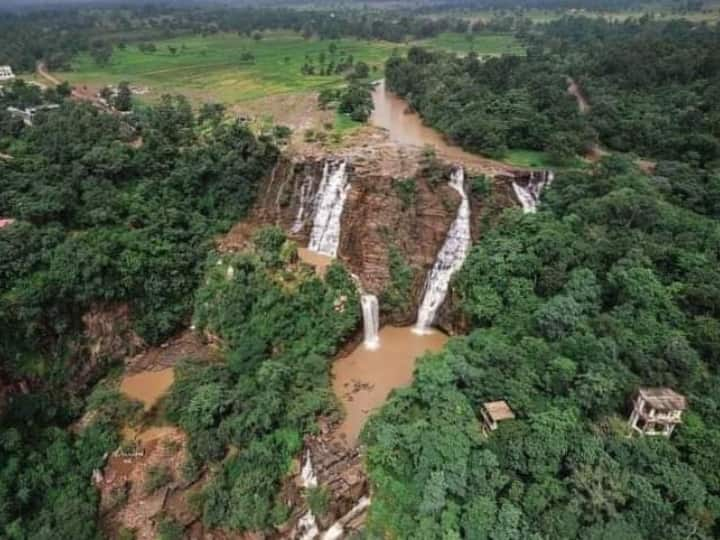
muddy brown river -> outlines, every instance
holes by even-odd
[[[131,398],[142,402],[144,406],[145,410],[149,410],[168,389],[171,385],[174,379],[174,373],[172,367],[158,371],[145,371],[132,375],[127,375],[123,378],[119,389],[126,395]]]
[[[412,327],[400,327],[384,326],[379,333],[380,347],[371,351],[361,344],[349,355],[334,362],[332,370],[334,390],[344,407],[346,415],[338,430],[339,434],[352,446],[356,443],[361,430],[368,416],[383,404],[393,389],[408,385],[412,382],[416,359],[427,351],[439,351],[449,338],[439,330],[422,336],[412,332]]]
[[[408,105],[403,99],[386,89],[384,80],[380,80],[376,85],[372,93],[374,108],[369,121],[372,125],[387,130],[390,140],[399,144],[420,147],[430,145],[440,154],[453,161],[468,163],[473,163],[479,160],[486,161],[485,158],[465,151],[459,147],[448,143],[439,132],[423,124],[421,117],[416,113],[408,111]]]

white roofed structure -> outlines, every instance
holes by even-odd
[[[14,80],[15,76],[10,66],[4,65],[6,66],[0,65],[0,82],[4,82]]]

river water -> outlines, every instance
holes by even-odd
[[[410,384],[412,380],[416,359],[427,351],[439,351],[449,338],[439,331],[421,335],[414,334],[411,327],[400,327],[384,326],[379,333],[379,346],[375,349],[370,349],[362,345],[358,346],[351,354],[334,362],[333,367],[333,388],[344,407],[346,415],[338,431],[351,446],[356,443],[360,432],[369,414],[381,406],[393,389]]]
[[[127,375],[121,380],[120,390],[126,395],[131,398],[142,402],[144,406],[145,410],[149,410],[168,389],[174,381],[174,373],[172,367],[158,371],[145,371],[131,375]]]
[[[403,99],[386,89],[384,79],[376,84],[372,94],[374,109],[369,120],[372,125],[387,130],[390,140],[399,144],[420,147],[430,145],[440,154],[451,161],[472,163],[485,158],[464,151],[458,146],[450,144],[444,139],[441,133],[423,124],[421,117],[416,113],[408,111],[408,105]]]

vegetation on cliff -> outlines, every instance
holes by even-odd
[[[199,124],[185,99],[165,97],[160,104],[126,120],[66,100],[59,110],[36,114],[33,128],[16,124],[1,133],[0,148],[14,157],[0,162],[0,216],[17,220],[0,231],[0,378],[3,388],[16,387],[11,405],[0,418],[0,536],[11,538],[96,538],[96,493],[90,482],[90,472],[101,463],[103,454],[117,444],[114,420],[76,435],[63,430],[83,409],[82,393],[75,393],[90,378],[103,374],[85,363],[82,315],[97,305],[130,303],[135,330],[151,343],[164,338],[190,317],[193,293],[199,282],[212,238],[242,217],[253,201],[258,183],[274,162],[278,152],[270,140],[256,138],[243,124]]]
[[[343,341],[357,326],[360,311],[355,285],[347,272],[337,263],[329,267],[324,279],[318,278],[312,268],[292,263],[297,256],[294,247],[278,228],[261,229],[255,238],[254,252],[220,257],[212,254],[207,265],[206,281],[196,294],[195,325],[221,339],[225,362],[209,365],[190,362],[180,367],[167,402],[167,417],[190,434],[189,450],[196,466],[222,461],[220,469],[204,492],[204,520],[207,525],[242,530],[265,530],[286,520],[291,510],[278,495],[293,460],[302,447],[302,435],[316,430],[316,415],[334,412],[335,403],[329,384],[329,361]],[[237,448],[238,452],[223,460],[229,447]]]

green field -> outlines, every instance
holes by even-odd
[[[271,95],[309,90],[335,84],[342,80],[342,76],[310,76],[301,74],[301,67],[306,61],[306,55],[312,56],[317,66],[318,55],[323,51],[329,59],[329,41],[305,40],[293,33],[273,33],[258,41],[233,34],[217,34],[205,37],[191,36],[155,42],[157,53],[141,53],[134,43],[124,50],[116,49],[109,64],[100,67],[87,54],[76,58],[72,72],[59,74],[73,84],[106,85],[126,80],[136,85],[148,86],[155,95],[168,92],[188,94],[192,98],[210,98],[230,103]],[[351,54],[355,61],[363,60],[379,70],[396,45],[379,42],[366,42],[355,39],[335,40],[338,51],[335,56]],[[241,59],[247,52],[255,56],[255,62],[249,62]],[[169,47],[175,47],[177,54],[171,53]]]
[[[549,156],[546,152],[541,151],[517,149],[512,149],[500,160],[511,165],[519,167],[539,169],[550,168],[557,170],[572,169],[581,169],[586,167],[588,164],[578,157],[571,162],[559,167],[553,163]]]
[[[503,161],[514,166],[532,168],[540,168],[549,167],[551,164],[548,155],[542,151],[513,149],[508,151],[501,161]]]
[[[133,85],[150,87],[150,98],[166,93],[182,93],[197,101],[216,100],[228,103],[236,103],[272,95],[302,92],[339,84],[345,79],[340,75],[325,76],[301,74],[301,66],[311,57],[316,67],[320,53],[324,53],[328,62],[331,57],[329,50],[331,42],[337,47],[335,59],[349,55],[356,61],[364,61],[372,67],[371,78],[380,78],[385,61],[394,51],[403,54],[410,45],[348,38],[333,41],[313,39],[306,40],[294,32],[273,32],[267,34],[260,40],[228,33],[205,36],[192,36],[156,41],[157,52],[142,53],[136,44],[130,44],[124,50],[116,48],[109,64],[100,67],[89,55],[81,55],[73,62],[73,70],[57,74],[75,85],[102,86],[128,80]],[[474,50],[480,54],[495,55],[505,53],[521,54],[523,50],[512,36],[504,35],[477,36],[471,43],[460,34],[442,34],[436,38],[417,43],[429,47],[464,52]],[[242,59],[248,52],[255,56],[254,62]]]

